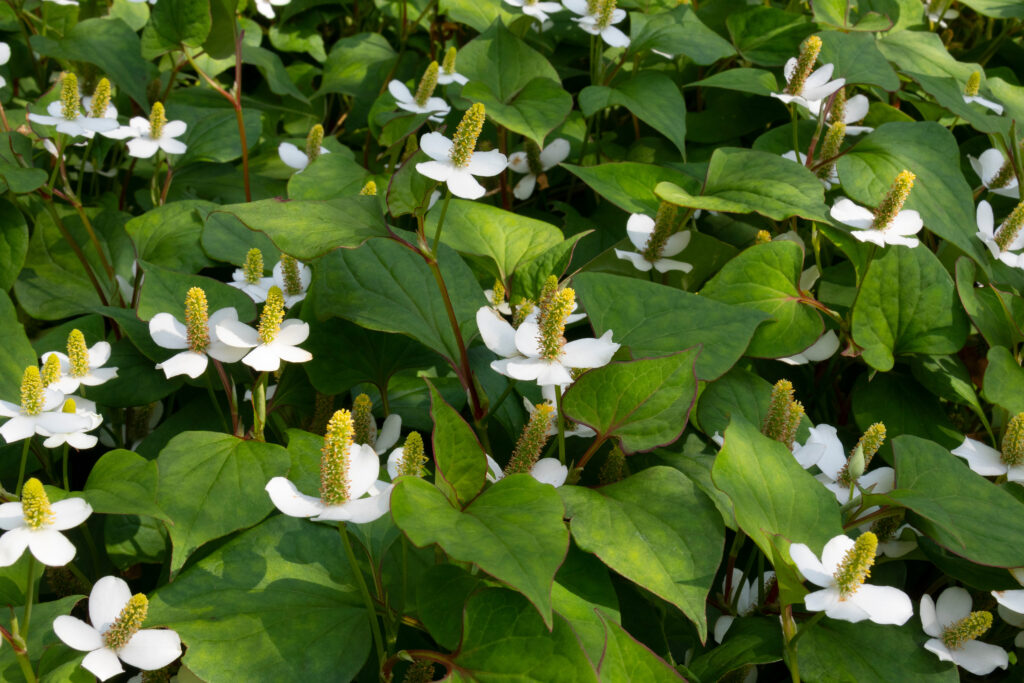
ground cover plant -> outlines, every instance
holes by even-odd
[[[754,681],[893,681],[1018,680],[1024,621],[1024,111],[1024,3],[1003,0],[8,0],[0,4],[0,531],[0,679],[7,681]]]

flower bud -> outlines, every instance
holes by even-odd
[[[768,243],[772,241],[772,237],[770,232],[766,230],[762,229],[757,232],[755,239],[755,244],[764,244]]]
[[[504,303],[506,292],[504,285],[498,277],[493,284],[491,303],[492,307],[497,307]]]
[[[981,75],[980,71],[974,71],[970,76],[965,87],[964,95],[968,97],[974,97],[978,95],[981,82]]]
[[[447,49],[444,57],[442,67],[443,72],[447,74],[452,74],[456,72],[456,63],[457,50],[453,45]]]
[[[360,191],[360,196],[377,196],[377,185],[373,179],[367,181]]]

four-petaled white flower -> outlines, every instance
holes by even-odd
[[[296,262],[299,288],[297,292],[290,294],[284,268],[285,268],[283,259],[276,264],[272,270],[272,280],[271,285],[277,285],[282,291],[285,309],[288,309],[305,299],[309,287],[311,283],[312,272],[309,266],[300,262]]]
[[[117,130],[119,125],[116,118],[112,119],[106,117],[94,118],[88,116],[79,107],[72,118],[65,117],[64,104],[59,98],[47,105],[47,115],[27,113],[28,120],[46,126],[55,126],[58,133],[62,133],[74,137],[80,136],[90,138],[98,131],[108,137],[112,137]]]
[[[58,616],[53,623],[53,631],[70,648],[90,653],[83,658],[82,666],[101,680],[106,680],[124,671],[121,661],[144,671],[157,670],[169,665],[182,654],[180,637],[175,631],[167,629],[139,629],[132,619],[144,618],[148,605],[144,595],[133,596],[127,583],[119,577],[105,576],[94,584],[89,597],[89,623],[68,615]]]
[[[246,355],[242,358],[242,362],[260,372],[273,372],[279,369],[281,362],[301,363],[312,360],[312,354],[297,346],[309,337],[309,326],[306,322],[295,319],[284,320],[270,342],[263,342],[257,330],[235,319],[221,321],[211,327],[216,330],[218,338],[235,347],[250,349]]]
[[[209,358],[228,363],[239,362],[249,351],[249,347],[236,346],[226,342],[219,337],[217,330],[219,323],[230,321],[238,322],[237,311],[233,308],[223,308],[210,315],[208,323],[209,344],[201,351],[191,350],[187,327],[169,313],[159,313],[149,321],[150,334],[156,344],[164,348],[175,350],[185,349],[171,358],[156,365],[156,369],[162,369],[168,379],[178,375],[185,374],[194,379],[202,375],[206,370]]]
[[[803,365],[812,362],[819,362],[827,359],[833,356],[838,349],[840,344],[838,336],[834,330],[828,330],[813,344],[803,351],[792,356],[776,359],[790,365]]]
[[[530,474],[536,481],[545,484],[549,484],[557,488],[564,484],[568,476],[568,468],[556,458],[541,458],[531,467]],[[487,464],[490,471],[487,475],[487,480],[493,482],[501,480],[504,476],[502,468],[490,455],[486,455]]]
[[[289,4],[292,0],[255,0],[256,8],[259,13],[268,19],[272,19],[275,17],[274,6],[283,6]]]
[[[1000,149],[990,148],[976,158],[968,154],[968,160],[972,168],[978,176],[984,186],[991,192],[999,195],[1016,199],[1019,198],[1018,180],[1010,168],[1006,179],[1006,183],[996,188],[991,187],[991,183],[995,181],[999,176],[1006,160]]]
[[[497,150],[487,151],[474,151],[464,166],[456,166],[451,157],[454,145],[452,140],[437,132],[432,132],[421,136],[419,148],[433,160],[416,164],[416,170],[423,175],[436,181],[446,183],[449,190],[457,197],[468,199],[477,199],[485,195],[485,189],[473,176],[491,177],[500,174],[507,166],[507,157]]]
[[[841,570],[853,561],[873,561],[874,549],[870,558],[858,558],[854,540],[843,534],[831,539],[824,547],[821,560],[803,543],[793,543],[790,547],[790,555],[803,577],[823,589],[805,595],[804,602],[809,611],[823,611],[829,617],[855,623],[867,619],[879,624],[903,625],[913,615],[913,609],[909,597],[897,588],[863,583],[864,575],[849,577],[841,575]],[[839,586],[838,579],[842,579],[846,585]]]
[[[424,105],[420,105],[412,91],[403,83],[397,80],[391,80],[388,85],[388,91],[394,98],[398,107],[406,111],[417,113],[427,113],[431,114],[428,120],[441,123],[450,111],[450,106],[442,98],[435,96],[429,97]]]
[[[37,433],[46,437],[42,445],[46,448],[56,448],[65,444],[82,451],[94,447],[98,441],[98,436],[87,433],[99,428],[103,421],[103,416],[96,411],[96,402],[77,396],[68,396],[66,401],[73,401],[74,409],[73,413],[59,412],[45,414],[37,423]],[[71,425],[64,415],[76,416],[82,420],[79,425]]]
[[[180,120],[171,120],[164,123],[156,138],[152,134],[151,120],[141,117],[133,117],[127,125],[105,135],[114,139],[129,139],[127,143],[129,155],[138,158],[149,158],[156,154],[158,150],[162,150],[167,154],[181,155],[186,152],[187,146],[176,138],[184,134],[187,129],[187,124]]]
[[[542,24],[548,21],[550,14],[560,11],[564,8],[562,4],[558,2],[552,2],[537,0],[503,0],[512,6],[521,8],[523,13],[536,19]]]
[[[656,221],[647,215],[633,213],[627,221],[626,232],[631,243],[637,248],[638,252],[614,249],[616,256],[620,259],[629,261],[638,270],[648,272],[653,268],[661,273],[677,270],[687,274],[694,268],[691,264],[669,258],[676,255],[685,249],[691,238],[690,231],[675,232],[666,239],[655,260],[648,260],[646,253],[649,243],[655,232]]]
[[[75,377],[70,359],[66,354],[58,351],[44,353],[41,358],[43,365],[52,354],[59,359],[61,373],[60,377],[51,387],[65,394],[69,394],[78,390],[80,386],[98,386],[118,376],[117,367],[103,367],[110,357],[111,353],[111,345],[105,341],[99,341],[88,349],[88,373]]]
[[[759,591],[755,578],[745,582],[743,572],[739,569],[733,567],[731,586],[734,594],[727,596],[731,602],[735,599],[736,611],[736,616],[725,614],[719,617],[714,626],[714,637],[716,642],[721,643],[736,617],[751,616],[758,602]],[[765,594],[775,580],[775,571],[766,571],[761,580]],[[726,582],[723,576],[722,591],[724,595],[726,588]],[[738,590],[738,595],[734,592]]]
[[[854,203],[849,199],[844,197],[835,202],[829,214],[839,222],[855,228],[850,235],[863,242],[869,242],[882,247],[889,245],[899,245],[913,248],[919,245],[919,240],[913,236],[923,228],[923,222],[917,210],[901,209],[884,228],[874,228],[875,214],[871,211]]]
[[[305,150],[298,147],[294,144],[289,142],[281,142],[278,147],[279,159],[288,166],[301,172],[309,165],[310,161],[309,157]],[[319,149],[319,155],[325,155],[331,152],[322,145]]]
[[[829,174],[827,178],[818,177],[827,191],[835,185],[839,185],[839,180],[837,168],[834,164],[829,170]],[[798,157],[796,151],[790,150],[780,155],[785,159],[796,162],[806,167],[807,157],[806,153],[800,152]]]
[[[949,661],[977,676],[987,675],[997,668],[1005,669],[1009,663],[1007,652],[1000,647],[973,639],[979,634],[968,634],[960,633],[970,627],[972,600],[967,590],[954,586],[944,590],[935,602],[927,593],[921,597],[920,614],[923,630],[931,637],[923,646],[938,656],[941,661]],[[982,613],[987,619],[991,624],[991,614]]]
[[[601,22],[603,11],[599,5],[597,13],[591,14],[586,0],[562,0],[562,4],[568,9],[580,17],[571,19],[583,30],[589,34],[599,36],[611,47],[628,47],[630,43],[630,38],[613,24],[619,24],[627,16],[625,10],[615,7],[608,15],[605,22]],[[608,3],[613,0],[603,0]]]
[[[8,567],[15,563],[27,548],[37,560],[48,566],[64,566],[72,560],[76,553],[76,548],[61,532],[82,524],[92,514],[92,507],[81,497],[72,497],[50,504],[40,481],[33,478],[26,482],[23,488],[21,502],[11,502],[0,504],[0,529],[6,530],[0,538],[0,567]]]
[[[1015,238],[1003,249],[996,240],[997,230],[994,223],[994,217],[992,207],[986,200],[982,200],[979,204],[976,211],[976,219],[978,230],[976,235],[989,249],[993,257],[1001,261],[1008,266],[1024,269],[1024,253],[1019,252],[1024,246],[1024,230],[1020,230]]]
[[[508,168],[516,173],[525,174],[517,183],[513,190],[513,195],[520,200],[525,200],[531,196],[537,183],[538,175],[531,170],[526,151],[519,151],[509,156],[508,163]],[[539,160],[542,173],[561,163],[568,157],[570,150],[569,142],[563,138],[557,138],[539,152]],[[540,3],[544,4],[558,4],[556,3]]]
[[[843,120],[846,135],[856,135],[873,132],[874,128],[866,126],[851,125],[866,118],[869,111],[870,104],[868,99],[865,95],[857,94],[847,100],[845,104]],[[806,100],[806,107],[811,118],[818,118],[829,99],[825,98],[820,100]],[[830,110],[826,118],[826,123],[832,123],[834,119]]]
[[[1024,484],[1024,463],[1015,465],[1004,462],[1002,453],[994,448],[973,439],[965,437],[964,441],[958,448],[951,450],[952,454],[964,459],[972,471],[982,476],[1005,476],[1007,480]]]
[[[804,444],[794,444],[793,454],[799,464],[805,469],[816,466],[823,471],[836,472],[840,471],[846,462],[844,447],[837,434],[836,427],[823,423],[810,428],[808,437]]]
[[[22,406],[0,399],[0,416],[9,418],[0,428],[0,434],[8,444],[34,436],[38,432],[39,424],[45,418],[49,429],[70,430],[76,430],[83,426],[82,419],[72,414],[58,412],[65,402],[65,397],[63,393],[56,390],[44,389],[41,410],[38,414],[28,414]],[[51,415],[56,415],[56,417],[46,417]]]
[[[845,78],[831,79],[834,69],[834,64],[828,63],[815,70],[807,76],[798,93],[770,93],[771,96],[780,100],[785,103],[795,103],[811,110],[813,103],[825,100],[839,89],[845,85]],[[791,57],[784,66],[784,74],[787,82],[792,81],[798,62],[797,57]],[[815,107],[820,111],[820,104]]]

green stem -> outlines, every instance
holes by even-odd
[[[818,612],[800,626],[797,632],[790,641],[789,644],[791,647],[795,648],[797,642],[801,636],[818,622],[825,616],[825,612]]]
[[[30,661],[26,652],[17,652],[17,658],[23,674],[27,682],[31,683],[35,683],[37,680]]]
[[[442,208],[435,231],[431,253],[435,259],[436,258],[441,234],[449,204],[452,194],[450,190],[446,189],[446,194]]]
[[[558,444],[559,460],[562,465],[566,464],[565,451],[565,423],[563,407],[563,401],[561,387],[555,385],[556,406],[557,414]]]
[[[20,497],[25,473],[28,453],[31,443],[32,437],[25,438],[20,462],[18,479],[15,491],[16,496]]]
[[[782,611],[781,617],[784,640],[784,647],[785,661],[790,671],[792,683],[800,683],[800,679],[796,649],[794,642],[797,635],[797,627],[792,615],[792,605],[787,605]]]
[[[67,443],[64,443],[62,450],[62,466],[64,489],[70,493],[69,474],[69,447]]]
[[[796,105],[791,104],[788,106],[791,116],[793,149],[796,156],[796,162],[799,163],[800,151],[799,137],[798,124],[799,120],[796,111]]]
[[[28,638],[32,610],[35,594],[34,578],[36,567],[36,561],[34,556],[29,551],[28,556],[27,581],[25,595],[26,603],[24,609],[20,634],[27,642]]]
[[[346,524],[342,521],[339,525],[339,530],[350,566],[366,606],[368,619],[370,620],[371,630],[379,663],[379,668],[382,669],[386,660],[386,655],[380,630],[380,626],[373,601],[353,549]]]

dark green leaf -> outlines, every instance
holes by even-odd
[[[510,95],[500,97],[481,81],[471,81],[464,86],[461,96],[485,105],[487,116],[495,122],[513,132],[529,137],[539,145],[543,144],[547,135],[564,121],[572,109],[572,96],[560,86],[559,81],[544,77],[538,77],[531,80]]]
[[[150,27],[171,47],[177,47],[182,44],[193,48],[201,46],[207,38],[212,28],[211,5],[210,0],[174,0],[174,2],[167,2],[154,5],[151,10]]]
[[[177,272],[144,262],[140,262],[140,267],[145,273],[137,310],[139,318],[147,321],[160,312],[170,313],[180,320],[184,319],[184,303],[188,290],[193,287],[203,288],[207,298],[210,314],[222,308],[233,307],[238,312],[240,321],[250,321],[256,317],[255,307],[251,298],[240,290],[208,277]]]
[[[619,83],[613,88],[602,86],[590,86],[582,90],[579,95],[580,108],[584,115],[589,117],[599,110],[612,106],[622,106],[669,139],[674,144],[681,154],[685,155],[685,141],[686,131],[685,118],[686,110],[685,103],[677,85],[667,75],[651,72],[641,72],[635,78]]]
[[[1024,411],[1024,370],[1008,349],[1001,347],[993,347],[988,350],[987,359],[988,363],[984,373],[983,396],[989,401],[1003,408],[1013,415]]]
[[[156,504],[158,477],[157,464],[130,451],[120,449],[107,452],[93,466],[83,490],[83,495],[96,513],[121,515],[130,514],[146,515],[170,522],[170,518]]]
[[[431,402],[431,414],[434,424],[432,447],[435,463],[435,484],[455,507],[464,508],[474,499],[484,486],[487,467],[484,451],[472,429],[452,407],[445,401],[428,380]]]
[[[129,221],[124,227],[135,245],[138,258],[170,269],[192,273],[214,264],[203,253],[199,245],[203,224],[202,215],[216,207],[214,203],[198,200],[185,200],[158,207]]]

